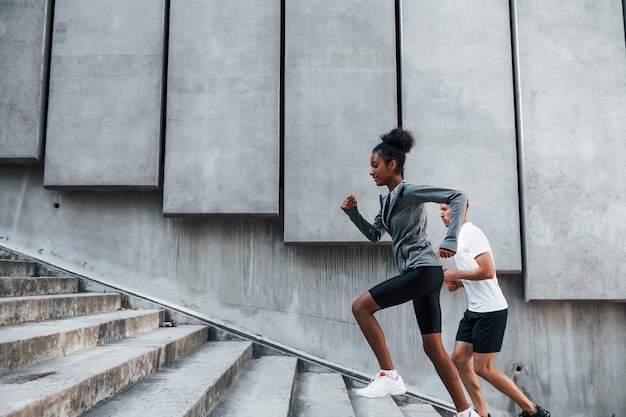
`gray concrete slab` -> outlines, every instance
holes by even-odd
[[[78,3],[70,0],[57,0],[55,8],[48,108],[44,184],[48,188],[101,188],[155,190],[159,188],[160,174],[164,31],[165,27],[165,1],[139,0],[130,2],[122,0],[85,0]]]
[[[87,314],[116,310],[121,307],[121,295],[114,293],[104,294],[90,293],[68,294],[0,298],[0,324],[7,325],[25,322],[76,316]]]
[[[417,146],[406,156],[405,177],[408,182],[441,186],[463,190],[470,198],[469,219],[482,229],[490,240],[497,269],[503,271],[522,271],[517,170],[517,158],[513,80],[512,71],[509,3],[497,0],[482,0],[477,2],[435,1],[402,1],[402,106],[404,127],[414,133]],[[429,218],[428,233],[434,246],[439,246],[445,234],[445,228],[438,216],[438,206],[433,204],[428,207]]]
[[[284,356],[265,356],[251,361],[236,382],[216,408],[210,413],[209,417],[251,416],[266,417],[289,417],[297,368],[297,358]]]
[[[38,163],[42,157],[45,123],[45,110],[47,83],[52,0],[3,0],[0,4],[0,163]]]
[[[0,371],[4,372],[8,370],[20,368],[40,362],[52,359],[114,340],[157,328],[160,322],[161,310],[118,310],[116,311],[63,319],[32,322],[0,327]]]
[[[406,404],[399,408],[405,417],[442,417],[431,405],[427,404]]]
[[[403,417],[403,413],[391,396],[373,399],[369,398],[359,397],[356,393],[356,389],[349,389],[349,395],[354,411],[356,417],[377,417],[381,416],[390,417]]]
[[[379,140],[379,136],[397,125],[395,34],[395,14],[394,3],[369,0],[327,0],[312,2],[304,0],[289,0],[285,6],[285,67],[284,240],[288,243],[364,242],[364,238],[339,207],[349,193],[364,199],[359,200],[359,210],[373,218],[379,209],[378,190],[368,174],[371,151]]]
[[[603,1],[581,0],[564,4],[553,0],[517,1],[517,31],[522,139],[524,148],[523,169],[524,214],[526,234],[526,300],[569,299],[600,300],[625,299],[626,291],[622,278],[626,272],[626,254],[623,241],[626,225],[621,219],[626,215],[626,131],[626,119],[623,115],[626,104],[626,59],[622,5],[619,0]]]
[[[35,276],[37,269],[37,264],[34,262],[18,260],[0,260],[0,277],[30,277]]]
[[[78,415],[133,383],[181,356],[206,341],[206,326],[181,326],[179,327],[163,328],[132,337],[19,370],[0,375],[0,397],[4,399],[0,404],[0,415],[19,415],[26,412],[43,417],[54,417],[64,415]]]
[[[309,372],[297,375],[296,390],[293,415],[299,417],[316,417],[323,416],[346,417],[355,417],[348,392],[342,376],[337,373],[318,373]]]
[[[106,417],[116,415],[123,415],[129,417],[142,417],[147,416],[162,417],[205,416],[221,399],[249,361],[252,353],[252,344],[248,342],[209,342],[180,359],[162,368],[137,384],[82,415],[86,417]],[[234,415],[257,415],[255,414],[230,414]]]
[[[256,0],[213,2],[195,0],[182,2],[171,2],[169,40],[166,144],[165,151],[163,213],[167,216],[216,214],[277,215],[279,211],[280,142],[279,129],[281,18],[280,2],[272,0]]]
[[[61,294],[76,293],[78,290],[78,280],[75,278],[51,277],[0,277],[0,296],[4,297],[9,296],[16,297],[34,295]]]

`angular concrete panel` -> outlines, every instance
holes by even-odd
[[[280,141],[279,130],[281,19],[280,1],[270,0],[214,1],[172,1],[170,24],[163,212],[165,216],[218,214],[278,215],[279,210]]]
[[[379,136],[397,126],[397,105],[394,2],[383,2],[372,0],[325,0],[321,1],[287,0],[285,14],[285,169],[284,202],[285,225],[284,238],[287,243],[360,242],[367,241],[339,207],[348,193],[357,196],[361,213],[372,221],[379,210],[378,190],[368,173],[371,150],[380,140]]]
[[[52,1],[48,0],[2,0],[0,4],[0,163],[21,163],[26,164],[40,162],[42,155],[45,120],[45,110]]]
[[[55,5],[45,163],[44,185],[48,188],[71,188],[158,189],[160,172],[163,58],[166,0],[139,0],[130,2],[123,0],[56,0]]]
[[[476,2],[403,0],[402,5],[402,74],[403,126],[415,134],[416,146],[407,156],[405,179],[410,182],[461,189],[468,194],[470,205],[468,219],[481,228],[489,238],[494,254],[496,266],[499,271],[520,271],[522,267],[517,172],[517,155],[509,9],[508,2],[496,0],[483,0]],[[434,246],[439,246],[446,231],[438,215],[438,204],[428,206],[430,220],[428,233]]]
[[[526,239],[526,299],[543,299],[626,300],[626,287],[622,283],[626,272],[626,253],[624,246],[626,207],[626,128],[626,53],[624,43],[624,25],[621,0],[602,1],[582,0],[566,2],[551,0],[516,1],[516,15],[522,136],[524,150],[523,173],[524,216]]]

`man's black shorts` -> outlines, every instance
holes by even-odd
[[[467,309],[460,323],[456,337],[456,340],[472,344],[474,353],[491,353],[501,351],[508,313],[508,309],[498,311],[482,313],[472,312]]]

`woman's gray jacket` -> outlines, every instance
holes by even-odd
[[[447,234],[440,247],[455,252],[457,248],[457,238],[465,212],[467,200],[465,193],[455,190],[407,183],[403,181],[396,187],[402,187],[392,193],[388,192],[380,196],[381,208],[372,225],[362,217],[357,208],[344,210],[351,220],[368,239],[373,242],[378,242],[386,230],[392,238],[392,248],[394,259],[401,273],[423,266],[437,266],[441,265],[433,248],[427,237],[427,217],[425,208],[423,203],[429,202],[451,204],[451,216]]]

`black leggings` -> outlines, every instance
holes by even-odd
[[[443,281],[443,270],[441,266],[427,266],[420,267],[384,281],[368,291],[381,309],[402,304],[412,299],[416,317],[421,334],[441,333],[441,310],[439,297]]]

